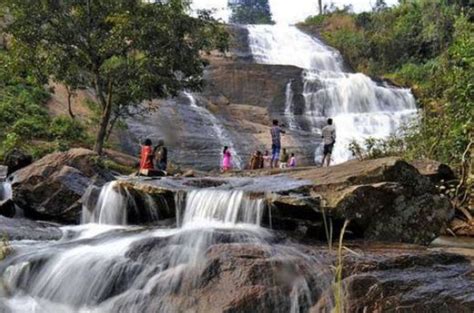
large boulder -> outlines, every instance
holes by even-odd
[[[65,223],[77,223],[80,217],[81,209],[80,199],[91,184],[101,185],[108,181],[114,179],[113,175],[103,167],[96,152],[80,148],[51,154],[16,172],[13,178],[13,200],[15,204],[24,210],[25,217],[49,220]]]
[[[357,237],[376,240],[418,243],[425,244],[430,242],[446,229],[447,223],[454,215],[454,211],[449,200],[445,197],[439,194],[430,179],[420,174],[416,168],[404,161],[394,158],[376,159],[378,160],[354,161],[328,168],[312,168],[291,173],[293,177],[310,180],[312,184],[311,196],[320,200],[321,206],[293,206],[300,211],[312,209],[320,214],[308,214],[310,226],[324,215],[331,217],[337,224],[342,225],[343,220],[350,220],[349,231]],[[287,218],[297,215],[298,210],[281,210],[275,212],[285,212]],[[281,201],[277,198],[274,202],[278,208]],[[301,223],[305,223],[304,218],[299,217]]]

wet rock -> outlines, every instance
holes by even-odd
[[[84,149],[72,149],[66,152],[59,152],[48,155],[27,167],[16,172],[13,181],[13,202],[24,210],[25,217],[50,220],[64,223],[77,223],[80,217],[81,209],[80,199],[92,183],[100,185],[115,178],[108,171],[101,166],[97,155],[92,151]]]
[[[15,149],[8,153],[7,153],[4,159],[4,163],[8,168],[7,176],[14,172],[31,164],[33,160],[32,156],[25,153],[17,149]]]
[[[26,219],[20,218],[9,218],[0,216],[0,226],[1,234],[6,236],[8,240],[58,240],[61,238],[62,234],[61,230],[56,226],[50,223],[38,222]]]
[[[7,217],[12,217],[14,216],[16,211],[14,203],[12,199],[7,199],[5,200],[0,200],[0,215]]]

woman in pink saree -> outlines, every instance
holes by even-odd
[[[228,171],[232,169],[232,156],[228,147],[226,146],[225,145],[223,152],[222,168],[223,172],[224,172]]]

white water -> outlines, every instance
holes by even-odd
[[[236,149],[232,139],[220,122],[214,115],[205,108],[198,105],[196,100],[193,94],[188,92],[182,93],[188,98],[190,102],[190,106],[203,118],[207,120],[211,123],[213,129],[218,139],[221,144],[221,148],[228,146],[232,154],[232,161],[234,166],[238,169],[242,169],[243,162]]]
[[[297,128],[297,126],[294,115],[294,107],[293,98],[294,94],[292,88],[292,81],[288,81],[285,92],[285,109],[284,113],[290,130],[293,129]]]
[[[281,25],[249,25],[249,44],[256,63],[292,65],[305,69],[303,95],[305,99],[305,108],[304,117],[310,122],[312,132],[319,134],[327,118],[332,117],[335,122],[337,139],[332,158],[335,163],[341,163],[353,157],[347,147],[353,139],[360,143],[369,137],[378,138],[385,138],[398,130],[403,123],[412,119],[416,113],[416,107],[414,98],[410,90],[379,85],[363,74],[345,72],[341,55],[335,50],[325,45],[321,41],[302,32],[293,26]],[[320,159],[321,147],[317,147],[315,154],[315,160]],[[291,115],[289,111],[284,115]]]
[[[264,268],[272,267],[271,272],[279,278],[288,292],[285,298],[287,309],[279,308],[276,304],[281,302],[281,292],[265,300],[274,305],[275,312],[307,312],[312,305],[314,296],[330,289],[332,276],[329,266],[313,255],[307,255],[288,244],[274,244],[271,232],[260,227],[264,206],[263,197],[237,190],[221,190],[212,188],[180,192],[177,211],[183,210],[183,222],[181,227],[164,229],[90,224],[63,227],[64,237],[59,241],[30,246],[14,245],[15,255],[0,264],[0,303],[15,312],[57,312],[72,313],[101,312],[173,312],[196,311],[195,301],[189,302],[189,295],[198,290],[204,290],[209,266],[213,264],[207,255],[216,249],[228,248],[217,254],[224,263],[230,256],[224,251],[233,251],[239,255],[249,249],[268,256]],[[93,212],[86,211],[100,221],[123,223],[130,201],[123,190],[119,189],[119,182],[113,182],[103,188]],[[267,278],[252,274],[265,282]],[[234,271],[239,276],[239,269],[223,269]],[[245,253],[241,258],[245,261]]]
[[[10,182],[0,182],[0,201],[5,200],[11,199],[13,195],[12,190],[12,186]]]

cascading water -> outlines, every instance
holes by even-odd
[[[333,158],[336,164],[352,158],[348,146],[353,139],[360,143],[369,137],[378,138],[385,138],[398,130],[402,124],[413,119],[416,114],[416,107],[414,99],[409,89],[402,89],[376,83],[363,74],[346,72],[343,63],[341,55],[335,50],[325,45],[319,40],[303,33],[293,26],[281,25],[248,25],[250,49],[256,62],[266,64],[277,64],[297,66],[305,70],[303,77],[304,85],[303,95],[305,100],[304,118],[309,122],[311,132],[319,133],[327,118],[332,117],[335,121],[337,137]],[[319,152],[321,147],[317,146],[315,158],[321,157]]]
[[[232,140],[224,128],[216,117],[205,108],[198,105],[194,95],[188,92],[184,92],[184,95],[189,99],[190,105],[199,115],[210,122],[215,133],[218,139],[221,144],[221,147],[228,146],[233,154],[233,162],[235,166],[241,170],[243,162],[236,149],[234,145]]]
[[[217,261],[225,263],[230,255],[242,255],[241,260],[248,263],[253,257],[266,257],[254,265],[274,276],[260,275],[259,289],[265,285],[269,291],[264,300],[254,303],[256,311],[259,306],[274,308],[273,312],[307,312],[330,286],[333,276],[325,258],[303,253],[297,246],[276,240],[272,233],[259,226],[265,207],[263,194],[232,189],[207,188],[177,191],[175,204],[182,213],[182,226],[175,228],[143,228],[136,226],[118,226],[91,224],[63,227],[63,239],[34,246],[32,242],[19,244],[11,243],[16,252],[0,264],[0,309],[15,312],[64,312],[68,313],[97,312],[218,312],[217,302],[205,300],[207,284],[212,277],[237,288],[234,292],[243,292],[239,285],[233,283],[233,278],[219,277],[233,268],[224,269]],[[120,182],[113,182],[103,187],[94,210],[85,221],[90,222],[102,221],[124,223],[130,195],[119,189]],[[259,277],[252,267],[247,268],[242,265],[237,266],[235,276],[249,284]],[[330,308],[331,299],[327,299],[326,307]]]
[[[11,199],[13,195],[12,191],[12,187],[11,183],[7,181],[8,182],[0,182],[0,201]]]

